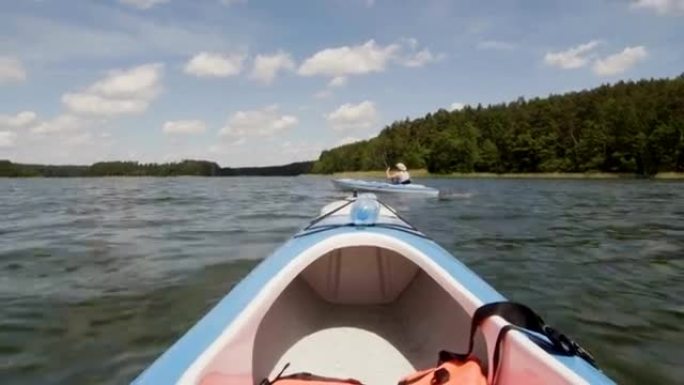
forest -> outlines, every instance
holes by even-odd
[[[38,165],[13,163],[7,160],[0,160],[0,177],[91,177],[114,176],[248,176],[288,176],[297,175],[309,172],[312,166],[312,162],[299,162],[281,166],[238,168],[221,168],[217,163],[199,160],[186,160],[179,162],[158,164],[154,163],[142,163],[131,161],[98,162],[88,166],[50,165]]]
[[[335,172],[377,170],[401,161],[411,169],[427,169],[430,173],[475,172],[512,173],[563,173],[594,172],[626,173],[648,176],[661,172],[684,172],[684,73],[676,78],[620,82],[588,90],[526,100],[522,97],[506,104],[468,106],[458,111],[439,110],[417,119],[398,121],[384,128],[377,137],[324,151],[313,167],[313,172],[326,174]]]

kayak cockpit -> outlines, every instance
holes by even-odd
[[[295,258],[268,282],[242,313],[185,374],[182,383],[219,384],[258,384],[263,378],[273,378],[289,363],[288,372],[310,372],[325,376],[356,379],[368,385],[394,385],[402,377],[414,371],[433,365],[440,350],[460,351],[467,349],[470,329],[470,312],[478,306],[477,299],[464,292],[448,291],[430,273],[434,263],[419,252],[393,237],[369,232],[356,231],[352,233],[333,235]],[[486,366],[487,358],[483,335],[477,335],[475,352]],[[443,274],[442,279],[445,283],[450,278]]]
[[[434,364],[439,350],[461,351],[467,348],[470,323],[469,314],[431,278],[416,265],[394,251],[372,246],[359,246],[333,250],[309,265],[296,279],[292,281],[265,315],[257,331],[253,353],[253,371],[255,379],[272,378],[289,362],[288,372],[308,372],[340,378],[354,378],[365,384],[395,384],[402,377],[414,371]]]

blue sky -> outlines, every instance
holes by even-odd
[[[496,1],[452,0],[76,0],[0,1],[0,160],[80,165],[103,160],[173,161],[188,158],[213,160],[224,166],[270,165],[317,158],[320,151],[349,141],[371,137],[392,121],[469,104],[486,104],[595,87],[603,83],[627,79],[677,76],[684,71],[684,0],[516,0]]]

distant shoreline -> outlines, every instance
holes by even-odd
[[[313,165],[313,161],[296,162],[284,165],[256,167],[241,167],[237,168],[225,167],[220,167],[217,163],[203,160],[184,160],[180,162],[164,163],[142,163],[135,161],[118,161],[98,162],[91,165],[47,165],[14,163],[8,160],[0,160],[0,177],[44,177],[48,178],[55,177],[162,177],[185,176],[220,177],[243,176],[294,176],[309,173]]]
[[[659,173],[652,176],[646,177],[634,174],[597,172],[577,173],[505,173],[501,174],[476,172],[468,173],[432,174],[424,169],[410,171],[412,178],[421,179],[421,178],[450,179],[561,179],[580,180],[595,179],[599,180],[606,179],[646,179],[669,180],[684,180],[684,173],[670,172]],[[374,178],[385,179],[385,171],[377,171],[361,171],[341,172],[330,174],[336,178]]]
[[[46,165],[13,163],[7,160],[0,160],[0,177],[19,178],[89,177],[177,177],[181,176],[216,177],[247,176],[291,176],[308,175],[332,178],[362,178],[385,179],[385,170],[335,172],[331,174],[312,173],[314,161],[296,162],[285,165],[260,167],[222,168],[214,162],[199,160],[185,160],[177,163],[147,164],[130,161],[99,162],[92,165]],[[437,173],[430,173],[425,169],[409,170],[413,179],[427,178],[440,179],[515,179],[594,180],[629,179],[668,180],[684,180],[684,172],[663,172],[648,176],[630,173],[589,172],[583,173],[542,172],[536,173],[492,173],[482,172],[441,174]]]

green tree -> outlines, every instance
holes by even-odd
[[[489,139],[485,139],[482,145],[480,152],[480,156],[476,167],[477,171],[502,172],[500,161],[498,147]]]
[[[403,161],[412,168],[426,166],[431,172],[473,171],[514,172],[574,172],[581,171],[628,172],[650,175],[659,171],[684,171],[684,78],[680,76],[672,79],[654,79],[603,85],[595,89],[527,100],[521,98],[509,103],[471,108],[450,112],[443,109],[416,119],[397,121],[384,128],[377,137],[363,143],[339,147],[322,153],[314,168],[318,172],[381,169],[387,163]],[[381,159],[381,165],[373,159]]]

